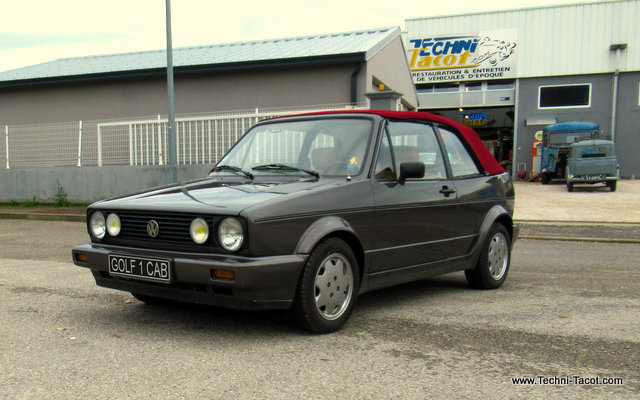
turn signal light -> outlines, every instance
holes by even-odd
[[[234,271],[226,270],[214,270],[214,274],[213,274],[215,278],[224,279],[234,280],[235,278],[235,273]]]
[[[86,254],[80,253],[76,253],[76,260],[80,262],[86,262],[88,261],[87,256]]]

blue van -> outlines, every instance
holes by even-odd
[[[584,140],[599,138],[600,132],[600,128],[597,123],[587,122],[564,122],[546,126],[543,131],[541,162],[541,180],[542,184],[546,184],[555,178],[565,179],[565,169],[567,164],[567,160],[571,144]]]

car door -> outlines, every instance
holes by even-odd
[[[495,183],[496,176],[488,176],[483,173],[479,163],[473,153],[452,127],[437,126],[436,130],[444,148],[450,175],[457,194],[458,202],[458,224],[455,235],[451,242],[456,244],[453,248],[456,252],[455,256],[462,256],[468,253],[477,239],[481,225],[490,208],[502,197],[497,191]]]
[[[388,121],[381,136],[371,181],[375,207],[375,220],[371,227],[372,246],[370,271],[374,273],[394,269],[420,265],[448,258],[455,253],[450,240],[456,236],[457,196],[452,182],[448,177],[442,150],[434,129],[430,124],[406,121]],[[408,179],[403,184],[397,180],[402,162],[422,162],[425,166],[425,175],[421,178]]]

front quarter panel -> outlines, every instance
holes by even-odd
[[[317,243],[323,238],[335,232],[347,232],[355,237],[359,242],[360,240],[354,230],[348,222],[342,218],[332,216],[328,216],[320,219],[311,224],[302,236],[296,247],[295,254],[309,254]]]
[[[259,256],[302,253],[304,251],[310,252],[307,247],[314,245],[313,240],[324,229],[324,233],[339,230],[353,233],[353,235],[362,237],[364,248],[368,239],[360,234],[366,230],[371,220],[372,208],[371,188],[367,180],[358,181],[344,182],[296,193],[246,210],[242,215],[249,221],[250,253]]]

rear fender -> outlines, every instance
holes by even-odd
[[[477,263],[483,244],[486,240],[494,223],[498,222],[504,225],[510,236],[511,245],[512,247],[517,238],[517,229],[514,229],[513,221],[510,213],[503,205],[494,205],[489,211],[485,217],[480,227],[478,240],[471,252],[474,267]]]

